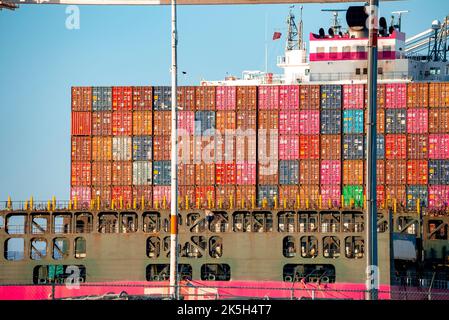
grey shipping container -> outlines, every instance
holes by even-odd
[[[380,160],[385,158],[385,140],[384,135],[380,134],[377,134],[377,159],[379,159]]]
[[[436,185],[449,185],[449,160],[429,160],[429,166],[428,170],[429,174],[429,184]]]
[[[216,119],[214,111],[196,111],[195,114],[195,135],[201,136],[202,135],[211,135],[215,134],[215,123]]]
[[[322,110],[320,113],[321,130],[321,134],[340,134],[341,132],[341,110]]]
[[[343,135],[343,154],[344,160],[362,160],[364,157],[364,135],[356,134],[352,134],[348,135]]]
[[[95,111],[111,111],[112,109],[112,87],[93,87],[92,90],[92,110]]]
[[[171,183],[171,174],[170,176],[171,170],[171,166],[170,161],[155,161],[153,164],[153,184],[156,185],[170,185]]]
[[[112,140],[112,157],[114,161],[128,161],[132,159],[132,142],[131,137],[125,136],[123,136],[118,137],[113,137]]]
[[[273,206],[274,204],[274,197],[278,199],[278,188],[277,186],[267,185],[259,185],[258,188],[258,205],[262,207],[263,201],[265,198],[267,202],[266,202],[268,206]]]
[[[151,185],[152,181],[152,177],[151,162],[149,161],[137,161],[133,162],[133,184],[134,186],[147,185]]]
[[[159,111],[167,110],[171,110],[171,87],[169,86],[159,86],[153,88],[153,109]]]
[[[133,160],[136,161],[148,160],[152,160],[152,136],[134,136],[133,139],[132,144]]]
[[[299,162],[296,160],[280,160],[279,167],[279,184],[290,185],[294,185],[299,183]]]
[[[388,133],[406,133],[406,109],[386,109],[385,114],[385,132]]]
[[[322,85],[321,88],[321,108],[324,109],[341,109],[342,103],[342,89],[341,85]]]
[[[409,185],[406,190],[407,196],[406,195],[407,201],[406,205],[408,209],[416,209],[417,200],[419,199],[420,201],[420,205],[424,207],[427,207],[428,192],[427,186],[415,185]]]

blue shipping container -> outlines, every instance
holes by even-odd
[[[342,89],[341,85],[321,85],[320,89],[321,93],[321,108],[324,109],[341,109],[342,103]]]
[[[171,174],[170,176],[171,170],[171,161],[155,161],[153,164],[153,184],[156,185],[170,185],[171,183]]]
[[[92,110],[95,111],[111,111],[112,109],[112,88],[110,87],[92,87]]]
[[[379,159],[380,160],[385,158],[385,140],[384,135],[380,134],[377,134],[377,159]]]
[[[215,133],[215,112],[213,111],[196,111],[195,114],[195,135],[202,136],[207,136],[214,135]]]
[[[343,115],[343,133],[347,133],[349,134],[353,133],[356,134],[360,134],[364,132],[364,110],[354,110],[350,109],[352,110],[344,110]]]
[[[385,114],[385,132],[388,133],[406,133],[406,109],[386,109]]]
[[[427,207],[428,199],[428,191],[427,186],[415,185],[409,185],[406,189],[406,197],[407,199],[406,204],[408,209],[416,209],[417,199],[418,201],[419,198],[421,207]]]
[[[294,185],[299,183],[299,162],[296,160],[280,160],[279,169],[279,182],[280,184],[289,185]]]
[[[434,185],[449,185],[449,160],[429,160],[429,166],[428,170],[429,174],[429,184]]]
[[[321,134],[340,134],[341,132],[341,110],[323,110],[320,112]]]
[[[132,143],[133,153],[133,160],[136,161],[151,160],[152,158],[152,136],[134,136],[133,139]]]
[[[154,110],[160,111],[164,111],[171,110],[171,87],[169,86],[159,86],[153,88],[153,106]]]
[[[364,147],[364,137],[363,135],[355,134],[351,134],[349,135],[343,135],[343,154],[344,160],[362,160],[364,157],[365,152]]]
[[[274,197],[278,199],[278,187],[276,186],[263,185],[259,185],[258,190],[258,205],[261,206],[264,199],[266,199],[267,202],[266,202],[268,206],[273,206],[274,204]]]

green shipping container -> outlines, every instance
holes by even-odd
[[[363,186],[357,185],[349,185],[343,187],[343,191],[344,201],[345,206],[349,206],[351,204],[351,200],[353,200],[354,206],[357,207],[362,208],[363,206],[363,202],[364,198],[363,193]]]

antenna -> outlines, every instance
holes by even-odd
[[[392,26],[396,28],[400,33],[401,31],[401,26],[402,18],[402,14],[408,13],[411,11],[407,10],[404,10],[400,11],[395,11],[391,13],[394,14],[398,15],[398,24],[396,25],[394,25],[394,16],[392,16]]]
[[[301,4],[300,9],[300,19],[299,23],[298,38],[298,45],[299,49],[302,49],[303,47],[303,7]]]
[[[339,34],[342,28],[339,17],[339,12],[345,12],[348,10],[346,9],[323,9],[320,11],[325,12],[332,12],[333,14],[333,18],[331,24],[332,22],[331,28],[333,29],[334,33],[335,34]]]
[[[293,10],[294,6],[290,6],[290,9],[289,14],[287,18],[288,31],[287,38],[286,51],[294,50],[297,49],[301,49],[298,46],[301,40],[298,35],[298,28],[295,22],[295,17],[293,13]]]

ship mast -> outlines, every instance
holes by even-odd
[[[286,47],[286,51],[292,51],[290,50],[300,49],[299,45],[301,40],[298,36],[298,28],[295,22],[295,17],[292,10],[295,6],[290,6],[290,10],[287,19],[288,30]]]

